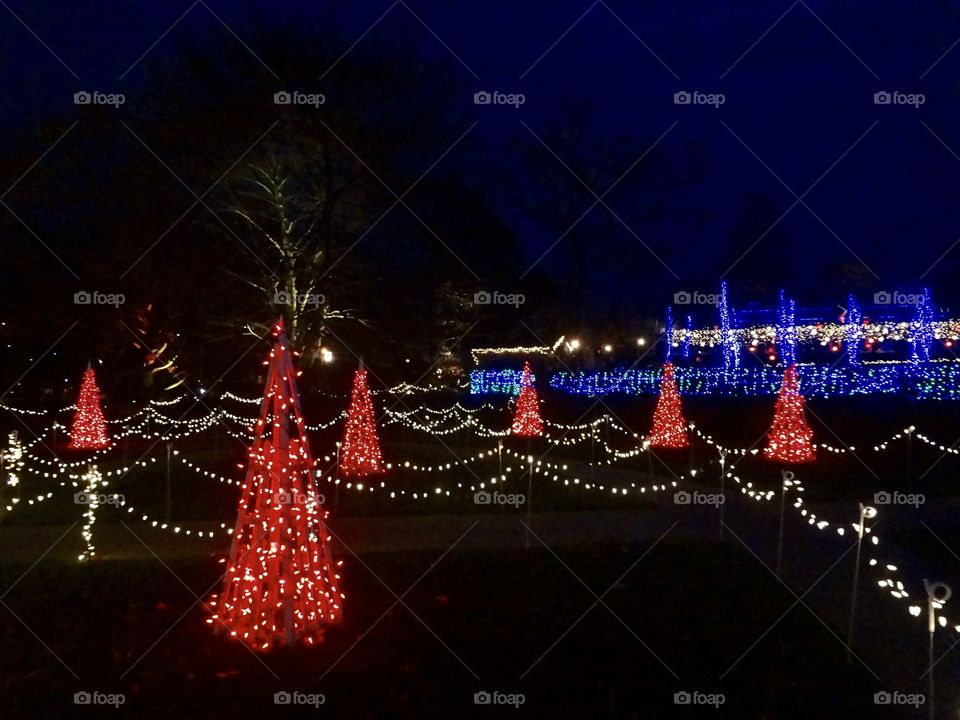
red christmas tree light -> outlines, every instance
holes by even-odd
[[[667,362],[664,366],[660,387],[660,391],[653,418],[652,428],[648,438],[652,447],[663,448],[687,448],[690,444],[687,432],[687,424],[684,417],[673,366],[672,362]]]
[[[74,415],[71,427],[69,449],[86,450],[101,449],[109,446],[110,442],[107,433],[105,420],[100,404],[100,393],[93,368],[89,365],[84,373],[77,401],[77,409]]]
[[[274,644],[292,644],[301,641],[310,646],[322,640],[325,627],[342,618],[340,579],[332,558],[322,495],[317,492],[314,476],[315,461],[311,456],[297,387],[291,347],[280,320],[274,330],[277,340],[269,355],[265,390],[249,456],[249,463],[239,502],[239,510],[222,591],[211,599],[216,609],[208,623],[219,622],[232,636],[258,650],[266,650]]]
[[[785,371],[782,386],[775,404],[775,413],[768,435],[768,443],[763,453],[768,459],[788,463],[803,463],[815,461],[815,450],[812,443],[813,433],[805,417],[805,401],[799,390],[799,380],[796,365],[792,364]]]
[[[529,362],[525,362],[521,379],[521,389],[517,399],[511,430],[512,435],[523,437],[537,437],[542,435],[543,429],[543,423],[539,410],[539,403]]]
[[[366,371],[362,364],[355,373],[350,405],[345,424],[344,439],[340,449],[340,472],[347,477],[362,477],[385,472],[376,427],[376,421]]]

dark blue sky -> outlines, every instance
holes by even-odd
[[[785,283],[803,302],[828,305],[847,292],[836,279],[847,276],[861,293],[931,283],[940,298],[952,298],[952,279],[960,265],[960,249],[947,252],[960,236],[956,191],[960,177],[959,46],[948,52],[960,36],[960,15],[952,3],[753,2],[577,3],[488,2],[455,4],[410,0],[406,3],[374,2],[284,4],[281,16],[323,33],[328,26],[363,43],[399,38],[430,60],[452,65],[469,89],[524,93],[522,108],[475,106],[466,92],[462,107],[479,122],[469,142],[449,157],[484,185],[490,164],[510,168],[516,143],[537,146],[534,136],[575,117],[584,118],[591,138],[646,148],[672,127],[655,150],[667,161],[663,182],[670,187],[657,211],[613,238],[633,260],[622,267],[610,257],[592,267],[590,283],[599,297],[615,295],[618,302],[667,302],[676,289],[712,290],[735,258],[762,234],[750,224],[732,242],[748,196],[765,208],[756,224],[765,227],[803,197],[747,257],[763,251],[763,262],[743,262],[730,270],[732,284],[749,285],[766,272],[770,288]],[[70,114],[72,92],[86,88],[126,92],[133,102],[143,79],[143,64],[119,79],[144,52],[156,64],[189,36],[234,32],[246,41],[254,24],[278,20],[272,3],[241,4],[212,0],[207,5],[190,3],[94,2],[68,7],[12,1],[10,6],[49,49],[8,12],[0,8],[0,39],[4,48],[2,124],[20,130],[52,113]],[[558,232],[533,220],[512,217],[530,264],[555,242]],[[680,90],[725,94],[722,107],[675,105],[672,96]],[[874,92],[924,93],[922,107],[875,105]],[[636,198],[614,192],[607,199],[613,211],[625,217]],[[317,85],[329,95],[336,93],[336,68]],[[637,157],[626,147],[620,161],[624,171]],[[666,262],[667,268],[641,247],[634,233]],[[548,265],[563,253],[563,242],[543,261]],[[672,174],[690,175],[688,182],[670,183]],[[570,160],[576,174],[589,174]]]

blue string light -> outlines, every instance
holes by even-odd
[[[778,352],[783,365],[787,367],[796,363],[797,353],[797,340],[795,322],[795,300],[787,299],[783,290],[779,293],[777,337]]]
[[[728,294],[728,289],[726,281],[721,281],[721,289],[719,307],[724,363],[724,369],[728,372],[739,367],[739,358],[738,345],[735,337],[732,332],[731,316],[732,311],[729,305]]]
[[[685,360],[689,360],[691,353],[691,342],[693,326],[692,317],[688,314],[686,317],[686,331],[683,338],[682,345],[682,356]]]
[[[673,323],[673,309],[672,305],[668,305],[666,310],[665,329],[665,344],[666,348],[664,354],[664,358],[665,362],[670,362],[672,354],[674,338]]]
[[[934,315],[930,290],[926,287],[917,306],[915,318],[911,327],[912,360],[916,363],[930,362],[930,352],[934,337],[933,327]]]
[[[848,363],[851,367],[860,365],[860,345],[862,338],[862,314],[854,296],[850,293],[847,300],[847,310],[845,320],[845,349]]]

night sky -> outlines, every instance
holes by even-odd
[[[736,304],[770,300],[783,285],[804,305],[831,308],[853,290],[868,300],[872,292],[930,285],[944,310],[954,298],[960,228],[953,189],[960,178],[960,136],[957,127],[960,14],[951,3],[852,2],[662,3],[643,7],[623,2],[541,3],[491,2],[456,6],[433,2],[286,3],[280,12],[267,3],[88,3],[68,8],[13,2],[0,15],[4,54],[1,120],[8,143],[21,147],[35,141],[37,157],[50,143],[33,131],[47,122],[81,121],[64,143],[84,143],[83,116],[71,102],[73,92],[88,88],[127,95],[117,119],[142,102],[148,65],[161,72],[187,42],[248,43],[251,66],[266,74],[254,44],[259,28],[291,22],[318,37],[334,37],[343,47],[397,43],[458,77],[461,109],[473,127],[456,148],[438,140],[433,159],[443,157],[438,172],[460,172],[470,185],[490,196],[523,249],[522,267],[503,267],[504,274],[521,279],[533,271],[548,273],[562,287],[578,284],[588,316],[611,311],[661,312],[677,290],[713,292],[722,277],[730,280]],[[518,159],[526,151],[576,189],[567,206],[574,218],[603,196],[578,226],[591,250],[585,263],[573,256],[560,226],[518,210],[510,200],[518,194],[551,192]],[[473,92],[523,93],[522,107],[474,105]],[[317,68],[315,90],[337,101],[338,67]],[[874,104],[875,92],[923,93],[923,106]],[[679,91],[723,94],[720,107],[674,104]],[[561,149],[549,140],[575,127],[577,142]],[[81,241],[59,236],[45,239],[55,250]],[[608,195],[603,193],[644,154],[643,158]],[[13,180],[27,167],[19,164],[5,172]],[[60,147],[41,162],[56,164]]]

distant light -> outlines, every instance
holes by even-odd
[[[774,362],[777,358],[776,354],[772,353],[770,353],[768,357],[769,361]]]
[[[334,358],[333,352],[326,348],[321,348],[321,359],[323,363],[329,363],[333,362]]]
[[[206,392],[204,388],[200,387],[197,392],[201,395],[202,395]]]
[[[606,343],[603,347],[604,352],[608,353],[612,352],[612,345]]]
[[[410,363],[410,359],[408,358],[406,358],[405,361],[405,363]]]
[[[578,339],[574,339],[569,342],[569,344],[570,348],[574,350],[579,349],[580,345],[580,341]]]
[[[637,345],[642,347],[643,346],[647,345],[647,341],[645,338],[641,337],[637,339]]]

